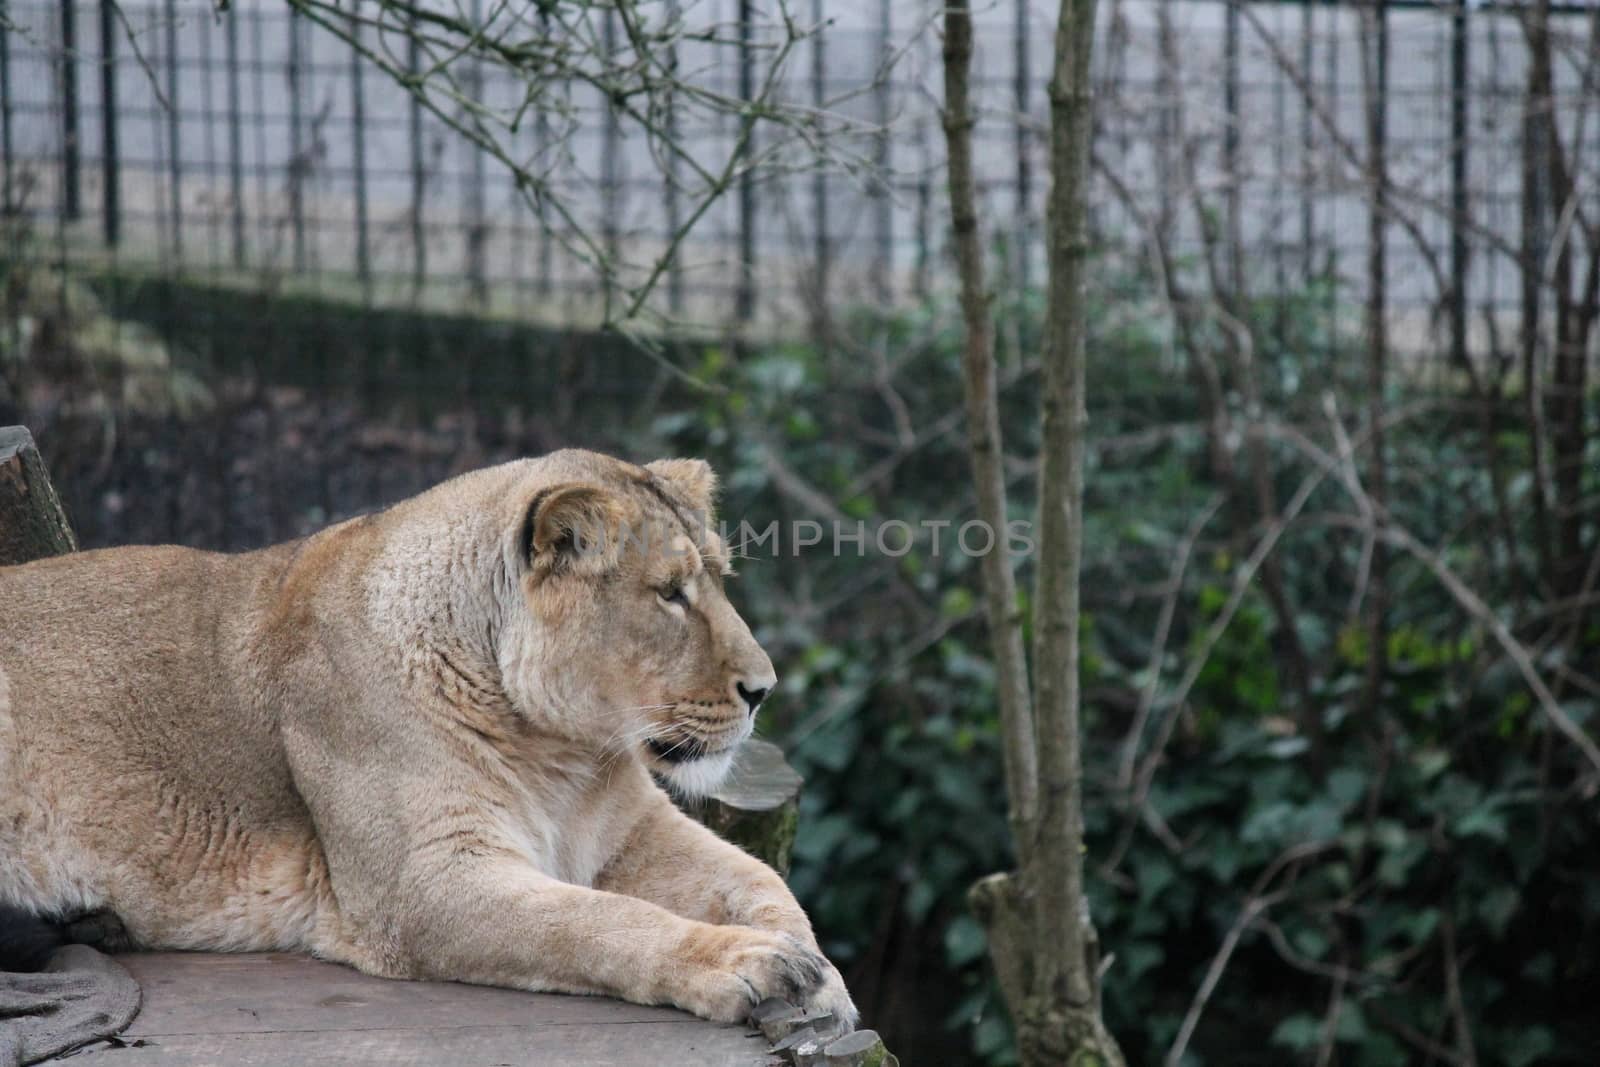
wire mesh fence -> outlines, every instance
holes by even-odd
[[[660,396],[661,365],[580,332],[596,321],[608,280],[571,252],[573,227],[648,261],[699,207],[657,148],[589,85],[559,86],[564,113],[532,114],[515,135],[577,209],[565,220],[520,196],[514,177],[400,84],[290,5],[256,0],[217,11],[178,3],[9,3],[0,19],[0,174],[8,265],[36,266],[32,296],[20,302],[12,270],[0,380],[0,416],[59,426],[58,454],[74,453],[68,491],[88,541],[170,539],[237,548],[289,536],[419,488],[465,463],[580,440],[612,445],[605,421]],[[1180,333],[1190,306],[1209,330],[1267,304],[1277,309],[1268,341],[1326,382],[1360,339],[1376,294],[1389,345],[1419,368],[1476,375],[1505,389],[1518,360],[1543,378],[1561,318],[1583,294],[1556,294],[1556,269],[1600,210],[1596,6],[1548,6],[1554,58],[1546,90],[1532,91],[1527,7],[1114,0],[1102,15],[1091,217],[1099,251],[1091,283],[1100,302]],[[936,11],[898,0],[869,5],[809,0],[805,36],[779,82],[785,102],[838,111],[853,147],[845,160],[775,155],[709,201],[649,296],[651,308],[691,339],[721,333],[834,341],[854,308],[889,314],[949,294]],[[1028,291],[1042,284],[1051,11],[1009,0],[980,11],[977,76],[979,189],[1002,291]],[[763,45],[753,4],[709,0],[700,7],[721,43],[684,41],[678,54],[688,85],[748,98]],[[202,410],[217,452],[215,470],[188,472],[178,500],[129,529],[128,499],[180,475],[188,456],[159,419]],[[90,355],[95,385],[75,393],[38,338],[70,328],[116,354]],[[736,114],[675,128],[687,151],[726,156],[736,142]],[[404,406],[417,426],[451,403],[447,431],[403,448],[385,413]],[[507,102],[517,85],[506,71],[485,67],[462,83],[486,101]],[[150,416],[144,451],[134,422],[95,422],[102,408]],[[329,470],[328,454],[349,450],[379,458]],[[85,439],[65,447],[70,422]]]
[[[466,309],[567,324],[591,318],[604,280],[568,252],[566,222],[528,209],[504,169],[419,106],[414,96],[286,4],[236,4],[218,13],[175,3],[69,3],[12,3],[0,34],[0,114],[4,120],[4,205],[52,225],[61,255],[80,262],[273,289],[312,289],[366,303]],[[1220,255],[1261,292],[1282,291],[1321,276],[1363,286],[1370,185],[1363,113],[1365,8],[1347,5],[1118,0],[1102,20],[1095,222],[1103,239],[1138,248],[1158,226],[1176,255]],[[784,73],[783,96],[798,103],[832,101],[868,134],[860,172],[758,167],[704,213],[669,266],[652,304],[675,320],[717,325],[756,322],[778,331],[816,321],[820,310],[853,301],[886,306],[921,298],[947,282],[936,34],[925,9],[886,1],[870,9],[816,0],[808,13],[816,28]],[[1440,328],[1485,345],[1498,307],[1515,299],[1527,221],[1519,203],[1528,55],[1517,7],[1390,4],[1382,10],[1386,58],[1368,80],[1384,97],[1390,253],[1385,284],[1400,343],[1430,348]],[[1022,0],[980,13],[980,190],[1020,285],[1040,280],[1049,13]],[[608,243],[634,250],[661,248],[690,207],[636,131],[619,124],[596,90],[572,87],[581,121],[560,145],[536,115],[519,135],[526,153],[565,152],[559,176]],[[1554,105],[1585,158],[1598,152],[1584,70],[1592,8],[1553,9],[1570,60],[1554,69]],[[685,48],[683,66],[716,91],[749,94],[748,46]],[[678,131],[691,151],[726,150],[737,131],[729,124]],[[511,100],[516,88],[504,70],[487,70],[473,86],[487,102]],[[1548,248],[1562,205],[1536,205],[1533,245]],[[749,26],[749,3],[712,13],[714,22]],[[1598,194],[1591,180],[1579,192],[1590,210]]]

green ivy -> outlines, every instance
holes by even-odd
[[[1084,574],[1088,888],[1109,965],[1103,989],[1107,1018],[1134,1062],[1160,1062],[1220,944],[1258,883],[1291,847],[1308,856],[1274,877],[1264,919],[1245,930],[1184,1060],[1193,1065],[1310,1063],[1329,1039],[1345,1064],[1421,1063],[1406,1034],[1449,1034],[1446,940],[1459,963],[1459,990],[1482,1064],[1595,1064],[1600,1037],[1590,989],[1600,975],[1600,827],[1568,749],[1552,741],[1517,672],[1422,568],[1398,556],[1391,565],[1387,677],[1375,721],[1359,705],[1370,653],[1367,630],[1350,611],[1361,538],[1309,522],[1288,529],[1277,551],[1297,637],[1314,670],[1310,692],[1298,693],[1284,668],[1282,623],[1254,581],[1180,707],[1157,702],[1140,751],[1172,729],[1144,819],[1129,819],[1114,777],[1134,706],[1150,677],[1158,596],[1189,523],[1215,492],[1193,391],[1153,308],[1098,307],[1091,348],[1091,432],[1100,442],[1174,425],[1148,446],[1093,451],[1088,462]],[[746,560],[737,593],[783,675],[772,733],[807,780],[791,880],[832,955],[876,991],[881,1011],[912,998],[921,1026],[943,1022],[972,1063],[1014,1063],[1011,1036],[987,967],[984,932],[964,906],[968,886],[1011,862],[992,666],[973,561],[922,543],[900,560],[855,555]],[[707,348],[696,370],[729,393],[686,398],[656,419],[640,450],[708,454],[724,472],[727,516],[813,519],[773,486],[771,454],[855,519],[966,519],[973,507],[961,424],[900,452],[895,407],[922,430],[960,410],[960,323],[954,307],[936,303],[888,320],[863,314],[838,323],[839,347],[786,345],[739,354]],[[1510,595],[1519,566],[1459,532],[1485,523],[1493,498],[1488,474],[1448,413],[1409,420],[1391,434],[1397,517],[1497,604]],[[1319,396],[1332,387],[1352,411],[1360,396],[1342,338],[1325,326],[1333,292],[1317,287],[1257,306],[1267,401],[1285,421],[1325,427]],[[1157,672],[1165,695],[1200,651],[1251,545],[1220,512],[1192,558]],[[1037,299],[997,306],[1002,375],[1040,349]],[[1031,456],[1037,443],[1036,382],[1024,372],[1000,396],[1009,454]],[[1274,448],[1271,474],[1283,501],[1308,473],[1303,459]],[[1350,507],[1331,479],[1307,501],[1307,517]],[[1031,517],[1030,479],[1018,477],[1011,496],[1014,518]],[[1569,691],[1563,706],[1576,721],[1593,721],[1594,700]],[[1528,442],[1507,428],[1499,445],[1513,455]],[[1331,1017],[1329,973],[1347,974]],[[1025,598],[1031,562],[1017,561]],[[1520,517],[1526,484],[1511,487]],[[1305,726],[1320,723],[1320,751]]]

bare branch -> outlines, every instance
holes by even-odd
[[[977,214],[972,154],[973,118],[968,89],[972,50],[972,23],[965,0],[953,0],[946,9],[944,51],[945,81],[944,129],[948,152],[949,193],[965,330],[962,364],[969,455],[976,487],[979,517],[994,531],[1005,530],[1008,515],[990,314]],[[1010,818],[1021,864],[1027,869],[1038,841],[1038,764],[1036,734],[1022,633],[1023,623],[1010,561],[1004,551],[986,553],[981,562],[986,614],[996,663],[996,686],[1004,745],[1004,768]]]

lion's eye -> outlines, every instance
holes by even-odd
[[[661,588],[657,592],[658,596],[667,604],[688,607],[688,601],[684,586],[680,584],[675,584]]]

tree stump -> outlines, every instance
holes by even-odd
[[[900,1067],[898,1059],[888,1051],[881,1038],[875,1031],[867,1030],[838,1033],[831,1014],[806,1011],[779,998],[768,998],[756,1006],[749,1019],[749,1025],[771,1042],[768,1054],[789,1067]]]
[[[786,762],[781,750],[771,743],[752,739],[742,744],[725,784],[709,797],[684,808],[712,830],[774,868],[782,876],[787,877],[798,820],[798,797],[803,780]]]
[[[31,435],[24,426],[0,427],[0,566],[20,564],[37,559],[77,551],[77,542]]]
[[[871,1030],[862,1030],[839,1038],[829,1043],[823,1051],[824,1063],[830,1067],[897,1067],[897,1061],[887,1050],[878,1034]]]

